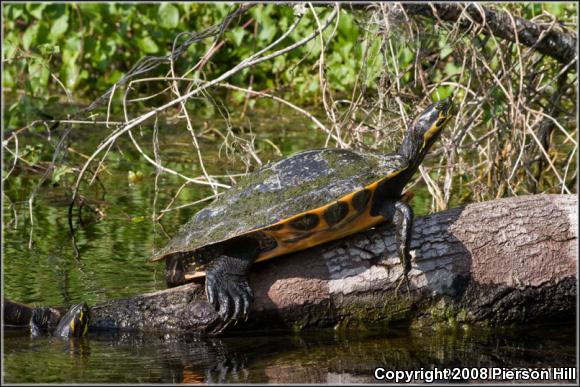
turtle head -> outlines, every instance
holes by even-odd
[[[410,130],[415,140],[422,144],[424,147],[436,139],[453,115],[452,108],[453,106],[450,97],[431,104],[428,108],[415,118],[411,125]]]
[[[88,330],[91,317],[89,308],[87,304],[83,302],[83,303],[73,306],[61,319],[54,333],[55,336],[66,337],[70,337],[74,336],[79,337],[84,336]]]
[[[410,160],[420,162],[430,147],[437,139],[442,131],[453,115],[453,105],[450,97],[437,102],[433,103],[414,119],[408,128],[408,132],[401,146],[400,153],[405,156]]]

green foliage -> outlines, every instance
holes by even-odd
[[[140,4],[92,3],[30,4],[9,4],[4,7],[3,88],[14,95],[21,94],[35,98],[22,100],[7,112],[6,124],[16,124],[11,117],[26,117],[26,110],[33,106],[41,110],[46,107],[51,96],[59,96],[64,100],[65,90],[72,95],[74,101],[85,103],[99,96],[143,57],[149,55],[168,55],[177,35],[182,32],[198,32],[220,21],[237,6],[221,3],[213,5],[180,3]],[[203,70],[205,77],[210,79],[226,71],[257,50],[265,47],[283,34],[295,19],[292,7],[265,4],[253,7],[236,26],[232,26],[224,35],[225,43]],[[253,88],[268,88],[290,86],[293,98],[312,103],[319,94],[318,69],[315,65],[320,53],[320,40],[316,39],[304,47],[236,75],[231,81],[245,86],[253,75]],[[360,66],[362,51],[355,43],[360,30],[349,13],[342,11],[336,36],[325,42],[327,52],[326,67],[331,85],[338,91],[348,91],[355,82]],[[289,45],[303,38],[314,31],[317,25],[311,13],[307,12],[301,24],[281,45]],[[190,48],[177,69],[183,70],[200,58],[212,41],[207,40]],[[318,16],[323,21],[331,10],[322,10]],[[328,40],[331,31],[325,31],[324,38]]]
[[[184,3],[136,4],[114,3],[22,3],[4,5],[3,88],[11,95],[28,95],[6,112],[5,123],[9,128],[20,123],[32,106],[43,111],[52,95],[64,99],[66,89],[77,103],[85,103],[100,95],[142,58],[147,55],[164,56],[169,54],[176,38],[180,32],[199,32],[219,22],[238,5],[225,3],[206,4]],[[331,38],[331,27],[323,34],[325,41],[325,70],[331,92],[349,94],[365,66],[365,87],[376,90],[378,78],[386,69],[392,80],[398,71],[400,87],[416,85],[414,66],[417,56],[426,50],[440,52],[431,80],[435,82],[459,76],[462,64],[453,56],[454,42],[447,42],[437,30],[421,42],[391,39],[393,46],[381,47],[381,39],[363,39],[368,29],[372,35],[372,26],[360,27],[356,12],[341,11],[336,30]],[[204,79],[213,79],[281,36],[295,20],[294,11],[289,5],[260,4],[253,7],[224,32],[224,43],[202,70]],[[253,89],[283,89],[287,95],[280,95],[299,103],[317,103],[321,94],[317,66],[321,48],[320,39],[316,38],[306,45],[274,59],[236,74],[229,82],[247,87],[251,76]],[[515,15],[530,19],[544,12],[550,12],[559,19],[568,20],[575,15],[573,3],[522,3],[501,5]],[[299,26],[278,48],[292,44],[313,32],[318,25],[309,10]],[[186,70],[202,56],[211,43],[211,38],[191,47],[177,65],[178,72]],[[321,22],[332,10],[317,7],[318,17]],[[440,88],[432,94],[442,97],[451,93],[450,88]],[[482,49],[486,51],[495,50],[496,42],[492,39]],[[245,97],[234,94],[233,103],[245,103]],[[496,59],[490,62],[492,70],[497,71],[501,66]]]

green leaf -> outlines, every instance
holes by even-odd
[[[62,57],[63,63],[66,64],[76,61],[80,51],[80,41],[78,37],[72,37],[67,39],[65,43],[65,49],[63,50]]]
[[[106,55],[109,56],[109,57],[114,55],[117,49],[117,44],[116,42],[112,40],[109,40],[105,42],[104,45],[101,45]],[[106,47],[106,51],[105,49]]]
[[[73,169],[67,166],[63,165],[62,165],[55,168],[52,174],[52,182],[54,183],[58,183],[65,174],[73,173]]]
[[[137,217],[132,217],[131,220],[133,223],[140,223],[144,221],[145,219],[145,217],[143,216],[135,216]]]
[[[49,35],[52,40],[55,41],[68,30],[68,17],[65,13],[62,16],[55,20],[55,21],[51,28]]]
[[[162,3],[159,7],[159,17],[161,21],[161,26],[165,28],[171,29],[177,27],[179,23],[179,10],[173,5],[169,3]]]
[[[30,26],[28,27],[24,33],[22,39],[22,44],[24,49],[28,51],[29,50],[32,43],[36,38],[37,33],[39,28],[39,24],[34,24],[36,25]]]
[[[277,31],[277,29],[276,25],[272,24],[267,24],[269,25],[263,25],[258,37],[260,40],[271,41],[275,35]]]
[[[113,83],[118,81],[124,74],[123,72],[117,69],[115,69],[109,74],[108,78],[109,82]]]
[[[236,46],[240,46],[241,43],[243,39],[246,34],[246,31],[241,27],[235,27],[231,32],[233,38],[236,45]]]
[[[442,48],[439,55],[441,60],[446,58],[447,56],[453,52],[453,50],[451,47],[447,46],[443,48]]]
[[[341,59],[346,62],[347,59],[352,57],[353,53],[352,54],[353,44],[354,43],[350,42],[343,41],[342,44],[337,47],[337,51],[341,54],[342,58]]]
[[[452,95],[454,89],[450,86],[440,86],[433,92],[431,96],[432,96],[433,100],[441,100]]]
[[[415,59],[415,55],[412,50],[407,47],[405,47],[401,52],[399,56],[400,61],[400,65],[401,67],[405,67],[412,63],[413,63],[414,59]]]
[[[8,19],[13,20],[14,20],[20,17],[23,13],[23,9],[21,5],[11,4],[13,5],[8,5],[6,6],[8,13]]]
[[[566,4],[559,3],[555,2],[551,3],[545,3],[544,6],[546,10],[547,11],[553,15],[557,17],[562,17],[563,15]]]
[[[272,72],[277,73],[281,72],[285,69],[286,65],[286,61],[285,56],[279,56],[275,58],[272,67]]]
[[[5,71],[3,74],[2,79],[2,87],[5,89],[14,87],[15,83],[13,78],[10,72],[9,71]]]
[[[4,61],[6,61],[10,60],[15,56],[17,49],[17,47],[13,42],[5,40],[3,45],[2,46],[2,56]],[[9,71],[6,71],[2,74],[5,76],[8,72]]]
[[[26,7],[27,11],[34,17],[39,20],[42,19],[42,15],[43,11],[49,3],[43,3],[39,4],[27,4]]]
[[[445,66],[445,70],[446,74],[450,76],[455,75],[461,72],[461,66],[457,66],[456,64],[452,63],[447,63]]]
[[[43,55],[58,54],[60,53],[60,46],[46,43],[47,44],[40,44],[37,48],[39,53]]]
[[[245,99],[245,93],[238,91],[232,91],[231,96],[234,101],[239,104],[243,102]]]
[[[71,61],[66,65],[64,69],[65,71],[65,83],[68,88],[73,89],[74,89],[78,80],[78,75],[79,69],[75,62]]]
[[[147,37],[137,39],[136,41],[139,48],[146,53],[149,54],[157,53],[159,50],[158,46],[152,38],[148,36],[145,36]]]
[[[352,16],[344,12],[340,16],[338,31],[346,38],[351,41],[355,41],[358,35],[358,27],[353,22]]]
[[[30,86],[31,90],[34,95],[41,94],[47,85],[49,76],[49,72],[45,64],[41,62],[37,61],[31,61],[28,66]]]
[[[319,90],[319,83],[317,79],[315,79],[310,82],[308,89],[309,92],[314,92]]]

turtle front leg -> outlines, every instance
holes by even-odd
[[[220,316],[224,323],[220,331],[224,329],[232,322],[247,319],[253,299],[253,293],[249,283],[248,277],[251,267],[257,256],[257,245],[245,243],[237,243],[218,256],[209,266],[206,271],[206,292],[209,302],[214,308]]]
[[[408,282],[408,274],[411,269],[411,262],[410,247],[413,219],[414,216],[412,208],[404,201],[397,201],[395,204],[395,212],[393,218],[393,222],[396,228],[396,238],[398,254],[402,265],[403,265],[403,275]]]
[[[167,258],[165,262],[166,265],[165,270],[165,277],[166,283],[169,288],[179,286],[186,283],[187,281],[185,277],[186,271],[186,267],[191,266],[191,257],[189,257],[184,254],[176,254]]]
[[[411,269],[411,262],[410,247],[413,218],[413,210],[407,203],[401,200],[395,201],[389,200],[382,203],[378,209],[378,213],[388,220],[392,220],[395,226],[395,233],[398,255],[403,267],[403,272],[400,278],[400,281],[405,281],[408,288],[408,274]],[[396,289],[398,289],[402,282],[399,282]]]
[[[243,318],[247,318],[253,298],[253,293],[249,285],[248,276],[252,261],[234,256],[222,255],[216,259],[214,263],[206,270],[206,292],[209,302],[215,309],[225,323]]]

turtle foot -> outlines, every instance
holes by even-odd
[[[247,274],[251,265],[248,261],[243,259],[234,257],[222,256],[206,271],[206,292],[209,302],[214,308],[219,315],[223,322],[223,326],[216,328],[218,334],[230,325],[248,317],[253,299],[253,293],[249,285]]]

